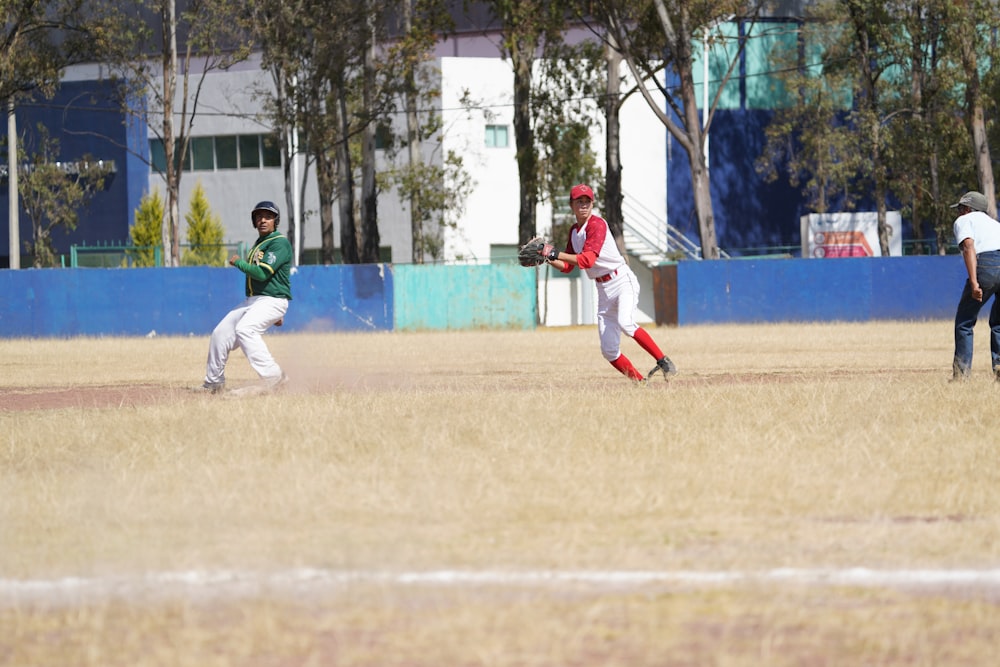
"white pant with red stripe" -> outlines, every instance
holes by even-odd
[[[635,318],[638,307],[639,291],[638,279],[628,266],[619,267],[617,274],[607,282],[596,284],[598,296],[597,311],[597,322],[602,354],[607,361],[612,362],[619,358],[621,334],[633,336],[638,328]]]
[[[288,300],[269,296],[252,296],[233,309],[218,323],[211,335],[206,369],[205,384],[216,385],[225,383],[225,369],[230,353],[238,346],[243,352],[254,371],[264,380],[275,380],[281,377],[283,371],[273,358],[262,338],[262,334],[277,321],[283,318],[288,308]]]

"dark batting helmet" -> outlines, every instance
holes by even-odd
[[[280,212],[276,205],[271,201],[261,201],[255,205],[251,212],[251,222],[256,227],[254,219],[254,214],[259,210],[265,210],[271,212],[275,215],[275,228],[280,221]]]

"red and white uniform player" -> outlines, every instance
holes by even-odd
[[[648,373],[648,377],[661,370],[666,377],[677,372],[676,365],[666,357],[652,338],[635,320],[640,286],[636,277],[623,258],[606,221],[593,213],[594,193],[588,185],[580,184],[571,188],[570,201],[576,222],[571,229],[565,250],[561,252],[553,249],[545,254],[547,263],[564,273],[568,273],[577,266],[595,281],[598,295],[597,322],[602,354],[617,370],[631,379],[640,382],[646,379],[620,350],[621,332],[632,338],[656,361],[656,366]]]

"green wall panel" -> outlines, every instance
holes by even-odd
[[[537,325],[537,295],[534,270],[523,268],[515,264],[495,264],[484,266],[454,266],[402,265],[394,267],[394,298],[395,330],[436,330],[482,328],[503,328],[526,329]]]

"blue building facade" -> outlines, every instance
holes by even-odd
[[[107,81],[92,80],[88,81],[64,81],[52,100],[38,99],[21,103],[15,110],[19,147],[22,153],[30,155],[37,149],[39,137],[38,126],[45,125],[51,138],[58,142],[60,162],[78,162],[86,158],[113,162],[116,171],[107,180],[104,190],[97,194],[86,209],[79,211],[78,228],[68,233],[60,229],[53,230],[52,240],[56,253],[68,253],[70,245],[127,241],[133,215],[149,182],[148,147],[145,125],[128,121],[116,101],[113,84]],[[22,256],[26,254],[23,246],[32,241],[32,226],[25,210],[21,208],[19,215],[19,232]],[[9,191],[5,172],[4,187],[0,188],[0,227],[9,228]],[[8,233],[0,236],[0,266],[9,266],[10,250]]]

